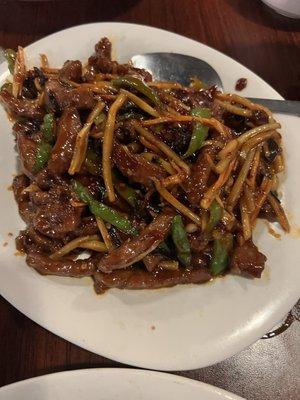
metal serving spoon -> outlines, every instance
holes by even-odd
[[[131,60],[134,66],[139,68],[143,68],[151,72],[155,80],[164,81],[171,81],[178,82],[184,85],[189,85],[191,77],[197,77],[209,85],[217,85],[219,89],[223,89],[223,85],[219,75],[207,62],[197,58],[185,55],[174,53],[165,53],[159,52],[157,53],[149,53],[133,56]],[[289,114],[300,115],[300,101],[278,100],[255,98],[249,98],[249,100],[259,103],[269,108],[274,112],[286,113]]]

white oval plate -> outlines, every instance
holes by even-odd
[[[130,291],[112,290],[101,296],[95,296],[91,279],[76,279],[42,276],[26,266],[24,257],[16,257],[13,239],[8,236],[8,232],[16,234],[24,224],[20,220],[12,192],[7,190],[16,167],[16,157],[11,127],[2,108],[0,112],[1,143],[0,152],[1,217],[0,240],[0,293],[18,309],[33,320],[58,335],[86,349],[121,362],[141,367],[164,370],[184,370],[202,367],[218,362],[238,352],[258,339],[280,320],[296,302],[299,294],[300,267],[300,244],[295,234],[283,236],[281,241],[275,240],[262,225],[258,230],[256,242],[269,259],[262,279],[247,279],[243,277],[229,276],[201,286],[181,286],[153,291]],[[123,62],[135,54],[160,51],[173,51],[201,58],[211,64],[220,74],[226,90],[233,91],[236,80],[241,77],[248,78],[248,85],[243,95],[259,97],[280,98],[277,92],[252,72],[228,57],[200,43],[169,32],[144,26],[119,23],[97,23],[70,28],[47,37],[29,46],[25,51],[30,65],[39,64],[38,53],[46,53],[49,57],[51,65],[58,66],[68,59],[86,59],[92,53],[94,44],[103,36],[108,36],[113,41],[114,57]],[[300,209],[297,205],[300,196],[298,152],[300,147],[299,118],[280,116],[287,158],[287,176],[284,183],[285,202],[294,226],[300,226]],[[0,65],[0,80],[7,76],[6,65]],[[1,246],[3,242],[9,242],[6,247]]]
[[[81,370],[69,371],[42,376],[15,383],[1,388],[0,391],[0,400],[64,400],[68,399],[77,400],[162,400],[168,399],[177,400],[242,400],[242,398],[223,390],[207,384],[178,376],[169,374],[143,370],[125,369],[87,369]]]

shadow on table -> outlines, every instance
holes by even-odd
[[[0,1],[0,30],[11,33],[32,35],[47,34],[76,25],[90,22],[111,21],[138,3],[141,0],[103,0],[99,1],[95,0],[74,1],[70,0],[62,0],[58,1],[43,1],[39,2],[33,1]]]
[[[225,2],[237,12],[247,19],[255,23],[270,27],[277,30],[284,31],[300,32],[300,20],[289,18],[281,15],[276,12],[271,8],[266,5],[260,0],[253,0],[249,1],[241,0],[234,1],[230,0],[222,0]],[[254,8],[258,9],[254,12]]]

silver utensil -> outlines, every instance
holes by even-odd
[[[200,59],[182,54],[157,52],[158,53],[149,53],[133,56],[131,60],[134,66],[139,68],[143,68],[151,72],[155,80],[166,81],[175,81],[188,86],[191,77],[197,77],[209,85],[217,85],[222,91],[223,85],[220,77],[213,67],[206,62]],[[300,101],[279,100],[256,98],[249,98],[249,100],[259,103],[269,108],[274,112],[286,113],[289,114],[300,115]]]

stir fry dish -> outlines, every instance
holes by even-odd
[[[222,93],[215,87],[208,87],[198,79],[191,77],[190,85],[185,87],[176,82],[153,81],[150,72],[125,64],[120,64],[111,59],[111,43],[104,37],[95,45],[95,51],[84,66],[79,60],[65,62],[61,68],[51,68],[46,55],[41,55],[41,65],[27,70],[23,48],[5,51],[12,78],[1,87],[0,101],[12,120],[18,155],[22,165],[22,174],[14,178],[13,189],[19,212],[26,224],[16,240],[17,249],[25,253],[27,264],[41,274],[75,277],[92,276],[97,294],[111,288],[133,289],[158,288],[190,283],[199,284],[228,273],[243,274],[259,279],[265,266],[266,258],[252,241],[252,232],[258,218],[279,223],[284,231],[289,232],[289,223],[277,194],[278,174],[284,170],[279,124],[268,109],[235,94]]]

